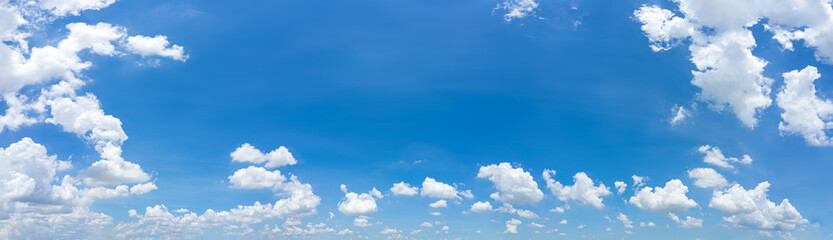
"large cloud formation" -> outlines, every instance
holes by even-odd
[[[654,5],[646,5],[634,12],[634,16],[642,25],[642,30],[648,38],[654,51],[663,51],[688,41],[692,64],[696,65],[691,83],[701,89],[698,98],[718,110],[727,109],[734,113],[743,124],[751,128],[757,126],[758,114],[772,104],[771,93],[773,80],[763,74],[767,61],[752,54],[757,44],[750,28],[763,22],[764,27],[783,48],[790,51],[794,49],[793,42],[800,41],[807,47],[813,49],[818,61],[828,64],[833,63],[833,11],[830,0],[710,0],[706,1],[674,0],[681,16],[670,10]],[[778,104],[784,111],[779,129],[784,132],[802,135],[810,145],[833,145],[825,131],[830,129],[831,107],[829,100],[818,99],[812,81],[819,77],[816,68],[808,67],[801,71],[792,71],[783,75],[787,86],[778,95]]]
[[[156,189],[151,176],[138,164],[122,158],[122,145],[128,138],[119,119],[106,113],[94,94],[81,92],[81,88],[92,80],[82,74],[94,64],[81,58],[90,54],[105,56],[125,56],[129,53],[137,53],[144,58],[169,58],[185,62],[187,58],[183,47],[170,44],[165,36],[157,35],[153,43],[128,40],[147,38],[140,35],[129,36],[125,27],[104,23],[71,22],[62,26],[67,30],[65,37],[41,36],[42,32],[37,30],[50,26],[62,17],[78,15],[87,10],[98,10],[113,4],[115,0],[42,0],[38,1],[0,1],[0,94],[7,107],[4,115],[0,115],[0,131],[14,131],[33,124],[53,124],[91,144],[101,158],[88,166],[74,166],[68,161],[60,161],[56,155],[48,155],[45,147],[28,138],[24,138],[2,150],[0,156],[0,238],[93,238],[104,233],[104,226],[112,224],[112,217],[91,211],[90,206],[96,199],[119,197],[147,193]],[[49,40],[45,45],[30,46],[29,40],[35,37]]]

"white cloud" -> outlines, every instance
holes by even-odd
[[[80,12],[86,10],[99,10],[112,4],[117,0],[41,0],[38,2],[40,7],[46,10],[50,10],[52,14],[57,16],[74,15],[79,15]]]
[[[709,102],[718,110],[728,106],[745,125],[753,127],[757,124],[756,114],[771,105],[770,90],[772,80],[762,75],[766,61],[753,55],[752,50],[757,44],[749,28],[765,21],[764,29],[772,33],[775,40],[782,44],[785,50],[793,51],[793,41],[803,40],[804,45],[814,50],[819,61],[830,64],[833,53],[833,10],[829,1],[819,0],[767,1],[741,0],[707,1],[680,0],[675,2],[682,17],[675,16],[674,12],[655,6],[643,6],[633,14],[643,24],[642,29],[652,44],[652,48],[656,51],[665,50],[685,40],[691,40],[689,49],[692,53],[692,62],[697,66],[692,83],[702,89],[700,99]],[[804,126],[796,126],[798,131],[804,130],[814,132]],[[814,144],[812,138],[803,132],[798,132],[808,138],[809,143]],[[813,118],[811,109],[804,109],[809,110],[808,117]]]
[[[429,204],[429,207],[434,208],[446,208],[448,206],[446,200],[439,200],[435,202]]]
[[[541,228],[545,227],[545,225],[534,222],[530,222],[532,223],[527,224],[532,227]]]
[[[357,227],[368,227],[373,225],[373,224],[369,222],[369,218],[366,216],[359,216],[355,218],[353,222],[353,225]]]
[[[499,3],[494,10],[501,9],[507,12],[503,16],[506,21],[510,22],[515,19],[519,19],[524,18],[528,16],[534,15],[534,10],[540,5],[534,0],[503,0],[503,2]]]
[[[445,183],[439,182],[432,178],[427,177],[422,184],[421,195],[431,197],[437,198],[454,199],[461,199],[458,191],[455,187]]]
[[[746,190],[737,184],[724,191],[715,191],[708,207],[716,208],[730,217],[723,217],[724,221],[731,223],[740,228],[747,228],[767,230],[792,230],[798,225],[806,224],[809,222],[802,217],[800,213],[790,203],[786,198],[780,204],[776,204],[767,199],[767,195],[770,185],[768,182],[761,182],[755,189]]]
[[[814,83],[821,76],[816,67],[808,66],[800,71],[792,71],[783,74],[785,86],[777,95],[776,101],[778,106],[785,111],[781,114],[783,121],[779,123],[779,130],[784,133],[802,135],[807,143],[814,146],[833,146],[833,140],[828,136],[826,131],[833,128],[833,103],[828,99],[821,99],[817,95]]]
[[[614,181],[614,186],[616,189],[618,194],[623,194],[627,187],[627,184],[624,182],[620,181],[616,181],[615,183]]]
[[[395,195],[399,195],[412,196],[418,194],[419,188],[417,187],[411,187],[410,184],[403,182],[399,182],[401,183],[394,183],[392,188],[389,190]]]
[[[247,162],[257,164],[265,162],[267,163],[263,167],[270,168],[274,168],[289,165],[295,165],[297,162],[293,156],[288,150],[288,149],[282,146],[268,153],[264,153],[246,142],[230,154],[233,162]]]
[[[514,168],[508,163],[503,162],[498,165],[493,164],[486,166],[480,167],[477,178],[486,178],[495,184],[498,192],[493,193],[489,196],[496,200],[507,203],[514,204],[535,203],[543,199],[543,192],[538,188],[538,184],[534,180],[530,173],[525,171],[521,168]]]
[[[632,175],[633,182],[633,186],[634,188],[638,188],[644,186],[648,178],[646,177],[634,175]]]
[[[553,170],[545,170],[543,173],[543,177],[547,183],[547,187],[551,190],[552,194],[556,196],[563,201],[573,200],[585,204],[591,205],[597,208],[601,208],[605,205],[602,202],[602,197],[613,193],[603,183],[599,183],[599,186],[595,186],[592,179],[590,179],[583,171],[574,175],[574,186],[564,186],[559,182],[551,178],[556,172]]]
[[[697,206],[696,202],[686,196],[688,189],[679,179],[674,179],[666,183],[665,187],[656,187],[654,188],[646,187],[640,190],[632,197],[627,201],[641,209],[661,213],[671,213],[680,211]]]
[[[127,37],[126,49],[132,53],[145,57],[150,56],[154,56],[169,57],[175,60],[186,61],[188,57],[184,52],[184,47],[175,44],[169,47],[170,44],[166,36],[159,35],[152,37],[150,37],[139,35]]]
[[[686,228],[698,228],[702,227],[703,221],[704,220],[700,219],[694,218],[690,216],[686,216],[686,220],[680,220],[678,216],[672,213],[669,213],[669,215],[673,221],[679,223],[681,227]]]
[[[707,163],[724,168],[731,169],[735,167],[731,163],[739,163],[748,165],[752,163],[752,158],[748,155],[743,155],[740,159],[733,157],[725,157],[718,147],[713,147],[709,145],[704,145],[697,149],[701,153],[705,154],[704,158],[704,162]]]
[[[633,227],[633,223],[631,220],[630,221],[626,215],[620,212],[617,217],[618,220],[623,223],[624,227],[627,228],[632,229]]]
[[[671,125],[674,126],[678,125],[683,122],[686,118],[690,117],[693,114],[688,110],[686,109],[682,106],[675,106],[671,109],[672,111],[672,116],[670,120]]]
[[[383,198],[380,192],[374,188],[370,192],[366,193],[359,193],[351,192],[347,191],[346,186],[342,184],[341,189],[345,194],[345,200],[338,203],[338,207],[339,211],[347,215],[363,215],[377,212],[376,198]]]
[[[420,224],[421,227],[432,228],[433,226],[433,224],[429,222],[422,222],[424,223]]]
[[[714,169],[710,168],[695,168],[687,172],[689,177],[690,178],[695,180],[694,185],[703,188],[709,188],[722,187],[728,185],[727,181],[721,174],[717,173]]]
[[[346,228],[342,230],[337,233],[337,235],[342,236],[348,235],[352,235],[353,233],[354,232],[349,229]]]
[[[224,226],[234,223],[252,224],[261,222],[268,219],[306,216],[316,213],[316,208],[320,203],[321,199],[313,193],[310,185],[299,182],[296,176],[291,176],[289,180],[274,191],[289,196],[279,200],[272,204],[262,204],[258,202],[248,206],[241,206],[225,211],[216,211],[209,209],[200,215],[189,211],[173,214],[163,205],[156,205],[152,207],[147,207],[144,214],[140,214],[135,210],[129,210],[129,216],[139,219],[135,222],[124,222],[117,225],[114,230],[120,238],[137,238],[141,237],[154,238],[181,238],[186,235],[192,236],[202,233],[203,229],[220,226]],[[287,229],[288,231],[298,233],[311,231],[316,232],[324,230],[329,232],[331,230],[323,229],[319,226],[312,230]]]
[[[271,172],[261,167],[250,166],[246,168],[237,170],[233,175],[229,177],[229,181],[234,188],[239,188],[254,189],[278,187],[287,179],[277,170]]]
[[[520,217],[530,219],[539,218],[539,216],[530,210],[521,209],[517,209],[512,206],[511,204],[505,203],[504,204],[504,205],[496,209],[497,211],[505,213],[514,214]]]
[[[97,10],[112,4],[113,0],[79,0],[67,1],[43,0],[38,1],[0,1],[0,91],[7,106],[5,115],[0,116],[0,131],[7,129],[15,131],[20,127],[40,123],[54,124],[66,132],[76,134],[94,147],[100,158],[89,166],[80,166],[76,176],[57,174],[70,169],[70,161],[58,161],[54,155],[47,155],[44,147],[26,138],[4,149],[5,155],[0,156],[0,216],[0,239],[31,238],[52,239],[106,238],[106,226],[112,224],[112,218],[104,214],[90,211],[90,206],[96,199],[145,194],[158,188],[138,164],[123,159],[121,146],[127,138],[119,119],[105,113],[95,94],[79,92],[89,80],[82,71],[93,67],[92,63],[81,58],[89,55],[122,56],[123,40],[128,37],[126,28],[105,23],[90,24],[82,23],[65,24],[66,32],[48,28],[58,19],[67,15],[76,15],[85,10]],[[38,34],[67,32],[63,39]],[[38,47],[29,47],[30,39],[41,39]]]
[[[513,218],[505,222],[506,230],[502,233],[511,234],[518,234],[517,227],[519,225],[523,223],[519,220]]]
[[[469,210],[469,211],[474,212],[482,212],[491,211],[494,209],[493,208],[491,204],[492,203],[479,201],[473,204]]]

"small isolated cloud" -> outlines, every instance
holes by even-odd
[[[734,169],[733,163],[739,163],[747,165],[751,164],[753,160],[749,155],[743,155],[740,159],[733,157],[726,157],[718,147],[714,147],[709,145],[703,145],[697,150],[701,153],[705,154],[704,158],[704,162],[710,164],[724,168],[730,169]]]
[[[694,185],[701,188],[709,188],[722,187],[728,185],[727,180],[720,174],[711,168],[696,168],[694,169],[687,171],[689,178],[695,180]]]
[[[494,10],[501,10],[507,12],[503,15],[504,21],[511,22],[512,20],[519,19],[534,15],[535,11],[539,4],[534,0],[505,0],[498,4]]]
[[[399,182],[401,183],[394,183],[392,188],[390,190],[394,195],[398,195],[411,196],[415,195],[419,193],[419,188],[417,187],[413,187],[409,184],[404,182]]]

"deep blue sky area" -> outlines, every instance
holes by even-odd
[[[688,239],[760,239],[757,229],[736,229],[723,221],[724,214],[708,206],[713,190],[694,187],[686,171],[707,166],[697,148],[703,145],[718,146],[728,157],[752,156],[753,163],[720,172],[730,181],[749,189],[766,180],[772,185],[767,197],[778,205],[785,197],[810,223],[791,234],[801,240],[831,237],[833,174],[833,147],[809,146],[801,136],[782,133],[778,128],[782,111],[774,105],[762,111],[755,129],[743,125],[731,111],[715,111],[697,97],[701,89],[691,84],[693,69],[687,39],[668,51],[654,52],[633,12],[645,4],[674,9],[675,3],[663,1],[582,1],[541,0],[533,16],[506,22],[497,1],[317,1],[197,1],[121,0],[106,8],[56,20],[33,44],[54,44],[68,32],[62,27],[70,22],[107,23],[126,27],[128,34],[165,35],[170,42],[183,46],[189,57],[185,63],[163,59],[158,66],[139,56],[112,57],[81,53],[83,58],[95,64],[83,74],[91,80],[80,92],[95,93],[105,112],[120,119],[129,138],[123,146],[125,160],[137,163],[151,176],[158,189],[143,195],[97,200],[90,209],[112,216],[115,223],[134,221],[127,211],[163,203],[170,210],[185,208],[200,214],[208,209],[225,210],[256,202],[270,203],[286,196],[269,191],[229,188],[229,175],[249,165],[231,161],[230,153],[245,142],[267,152],[285,145],[299,163],[278,169],[308,184],[322,200],[315,215],[299,218],[304,222],[324,222],[337,230],[347,228],[375,239],[385,227],[401,229],[406,236],[423,222],[439,221],[452,229],[447,233],[426,230],[412,238],[525,239],[552,239],[542,231],[558,228],[569,237],[596,239],[665,239],[669,236],[684,236]],[[495,184],[477,177],[479,167],[506,162],[529,172],[545,195],[539,203],[514,206],[536,212],[541,218],[523,221],[516,235],[502,235],[507,220],[519,217],[501,212],[460,214],[477,201],[488,201]],[[769,62],[763,75],[774,79],[773,93],[785,85],[781,73],[814,65],[823,76],[815,82],[820,97],[833,97],[833,67],[816,61],[813,50],[796,43],[796,51],[785,51],[760,24],[750,28],[758,41],[753,53]],[[631,175],[647,176],[647,187],[662,186],[671,179],[679,179],[689,187],[688,196],[699,204],[677,215],[703,218],[703,228],[681,228],[665,214],[643,211],[625,201],[633,195]],[[0,133],[0,145],[6,146],[29,136],[62,159],[71,159],[76,172],[100,159],[91,145],[54,125],[38,124]],[[548,211],[566,204],[551,193],[541,175],[545,169],[556,170],[555,180],[572,186],[574,173],[583,172],[612,189],[602,210],[575,202],[565,214]],[[451,200],[438,218],[427,205],[437,199],[389,195],[391,184],[402,181],[418,187],[427,176],[472,192],[475,199]],[[355,217],[340,213],[337,205],[345,199],[340,184],[359,194],[375,187],[386,196],[376,200],[380,210],[369,217],[384,224],[363,228],[352,226]],[[621,211],[634,222],[656,222],[655,228],[624,229],[615,219]],[[675,104],[694,113],[680,125],[669,124]],[[628,191],[621,195],[613,188],[614,180],[629,183]],[[206,231],[206,239],[221,238],[222,227]],[[547,225],[537,235],[529,222]],[[268,219],[266,224],[282,224],[284,219]],[[321,238],[340,239],[333,233]]]

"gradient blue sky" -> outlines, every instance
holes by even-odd
[[[263,238],[292,239],[384,239],[392,236],[413,239],[759,239],[770,233],[772,238],[832,239],[833,147],[810,145],[801,135],[778,129],[784,110],[776,104],[776,95],[785,85],[782,73],[815,65],[822,77],[814,82],[820,98],[833,95],[833,66],[817,59],[819,49],[797,40],[793,51],[786,51],[765,27],[766,18],[748,28],[757,44],[751,54],[768,62],[762,75],[772,79],[771,105],[759,111],[754,129],[742,123],[730,109],[716,110],[700,96],[703,89],[692,84],[692,39],[678,40],[670,50],[655,52],[634,11],[653,4],[684,17],[677,3],[668,1],[584,1],[540,0],[528,16],[506,20],[500,4],[520,4],[525,1],[267,1],[261,2],[121,0],[99,10],[87,10],[41,22],[29,39],[30,47],[52,46],[68,36],[67,23],[106,23],[125,27],[130,35],[167,36],[167,41],[183,47],[188,60],[178,61],[165,56],[122,54],[107,57],[84,49],[77,56],[93,65],[78,74],[87,84],[76,89],[77,95],[95,94],[104,112],[119,119],[128,138],[121,146],[124,159],[140,165],[150,180],[158,189],[142,194],[99,199],[83,207],[113,218],[102,230],[77,230],[70,224],[51,232],[28,231],[20,218],[0,219],[0,236],[8,238],[101,238],[126,237],[220,239]],[[266,153],[285,145],[298,163],[273,169],[310,185],[321,202],[310,213],[265,218],[255,223],[229,222],[197,230],[165,229],[182,235],[162,231],[125,236],[117,226],[147,230],[155,223],[133,226],[139,219],[127,213],[132,209],[143,215],[145,208],[163,204],[171,213],[183,207],[199,215],[210,209],[221,211],[258,202],[273,203],[288,196],[276,190],[230,188],[229,176],[253,164],[232,161],[230,153],[246,142]],[[714,168],[731,183],[750,190],[765,180],[771,184],[767,198],[776,204],[787,198],[807,222],[792,229],[760,229],[738,226],[723,218],[732,215],[708,206],[715,192],[729,188],[699,188],[686,171],[697,168]],[[102,159],[90,139],[42,119],[50,118],[48,111],[35,123],[0,132],[0,145],[4,148],[28,136],[61,160],[72,160],[72,168],[58,173],[51,183],[58,186],[63,175],[83,177],[88,166]],[[538,202],[512,205],[536,213],[537,219],[496,211],[477,213],[468,211],[474,202],[489,202],[496,208],[504,204],[488,196],[496,191],[494,183],[477,175],[481,167],[505,162],[530,174],[544,196]],[[632,175],[648,177],[644,186],[657,188],[676,178],[688,187],[687,196],[698,205],[675,213],[702,220],[702,227],[684,228],[665,213],[648,211],[628,201],[635,193]],[[555,180],[573,186],[572,175],[584,171],[596,184],[603,183],[612,193],[602,197],[605,207],[597,208],[577,200],[564,201],[550,191],[542,175],[545,169],[556,170]],[[433,209],[427,205],[440,198],[393,195],[391,185],[403,181],[419,188],[426,176],[471,192],[474,198],[448,199],[448,208]],[[346,200],[340,184],[359,194],[377,188],[385,197],[374,199],[378,211],[352,216],[339,211],[339,203]],[[286,226],[287,218],[333,229],[304,235],[263,235],[264,225]],[[717,147],[728,157],[750,156],[754,162],[727,169],[704,163],[703,144]],[[10,90],[37,99],[40,90],[62,80],[58,77]],[[677,124],[670,123],[677,105],[692,113]],[[373,227],[354,226],[358,215],[368,216]],[[516,234],[505,233],[510,219],[520,220]],[[637,226],[626,228],[618,214],[623,213]],[[626,191],[617,194],[614,181],[628,183]],[[570,206],[564,213],[550,212],[550,208]],[[655,223],[656,227],[639,227],[639,222]],[[398,230],[397,234],[382,234],[385,228]],[[831,115],[820,117],[830,125]],[[239,236],[248,227],[255,232]],[[353,234],[338,235],[345,228]],[[90,187],[79,181],[78,189]]]

